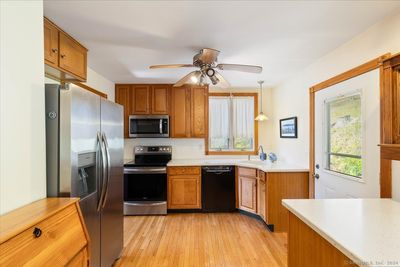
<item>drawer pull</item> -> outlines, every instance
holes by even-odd
[[[43,231],[39,228],[35,227],[33,233],[35,237],[35,238],[39,238],[41,236],[42,232]]]

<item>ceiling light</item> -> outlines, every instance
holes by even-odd
[[[216,76],[212,76],[210,77],[209,77],[213,85],[214,85],[218,84],[219,80]]]
[[[258,82],[260,86],[260,112],[256,118],[254,119],[257,121],[265,121],[269,119],[263,112],[262,105],[263,100],[262,93],[262,83],[263,85],[264,81],[258,81]]]
[[[207,68],[209,69],[206,69],[206,75],[211,78],[212,77],[215,75],[215,70],[211,68]]]
[[[198,84],[198,83],[201,79],[202,74],[201,71],[195,71],[190,78],[192,83],[194,84]]]

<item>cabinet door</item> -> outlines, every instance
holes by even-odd
[[[256,213],[257,211],[257,179],[253,178],[239,176],[239,209],[241,209],[249,212]]]
[[[179,176],[168,176],[168,209],[201,209],[201,180],[200,176],[190,175],[183,175]]]
[[[87,50],[76,41],[64,33],[59,31],[59,42],[60,40],[59,49],[59,67],[64,70],[74,75],[75,75],[84,80],[86,80],[86,74],[87,62],[86,64],[87,56]]]
[[[261,171],[259,171],[259,176],[258,174],[259,181],[258,179],[259,182],[257,186],[257,196],[258,194],[257,207],[258,214],[265,222],[266,220],[266,208],[265,210],[266,205],[265,201],[266,197],[265,182],[265,173]]]
[[[46,64],[47,64],[54,67],[58,67],[58,29],[46,19],[44,19],[44,56]]]
[[[208,133],[208,87],[204,86],[193,86],[191,89],[191,137],[198,138],[206,138]]]
[[[154,114],[165,114],[165,115],[169,113],[169,99],[170,85],[153,85],[152,87],[152,91],[151,96],[152,94],[152,100],[151,113]]]
[[[150,111],[150,106],[151,90],[150,85],[133,85],[131,91],[132,89],[131,96],[131,114],[135,114],[142,115],[150,114],[151,110]]]
[[[129,126],[130,100],[130,86],[128,85],[122,85],[120,84],[115,86],[115,102],[123,106],[124,110],[124,137],[127,138],[129,137]]]
[[[176,87],[172,88],[171,93],[171,137],[176,138],[181,138],[190,137],[190,119],[191,121],[190,114],[190,88],[186,86]]]

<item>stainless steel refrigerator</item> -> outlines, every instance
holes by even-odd
[[[75,85],[63,86],[52,84],[46,84],[45,88],[46,104],[46,142],[47,164],[47,196],[52,197],[80,197],[80,205],[90,238],[90,258],[91,266],[111,266],[120,255],[123,245],[123,107]]]

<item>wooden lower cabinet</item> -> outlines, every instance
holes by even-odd
[[[266,175],[266,180],[265,184],[266,190],[266,196],[265,200],[266,212],[265,222],[269,225],[273,225],[274,232],[287,232],[288,226],[288,211],[282,204],[282,199],[304,199],[308,198],[308,172],[268,172]]]
[[[346,256],[296,216],[290,212],[288,212],[289,227],[288,228],[288,267],[348,267],[359,266],[355,264]]]
[[[167,204],[169,209],[201,209],[201,171],[200,167],[168,167],[168,190],[167,194],[168,198]]]
[[[258,214],[265,222],[266,220],[266,195],[266,187],[265,183],[266,173],[262,171],[258,171],[258,179],[257,194],[258,198],[257,203],[257,208]]]
[[[0,217],[1,232],[0,239],[0,266],[89,266],[88,250],[89,244],[89,239],[79,207],[79,199],[57,198],[49,198],[40,200],[11,212]]]
[[[308,172],[265,172],[251,168],[237,167],[237,195],[238,201],[237,205],[238,209],[259,215],[273,231],[280,232],[286,232],[288,228],[288,210],[282,206],[282,199],[295,199],[308,198]]]
[[[238,208],[245,211],[253,213],[257,213],[257,170],[255,169],[239,167],[238,170],[238,195],[239,199],[238,204]]]

